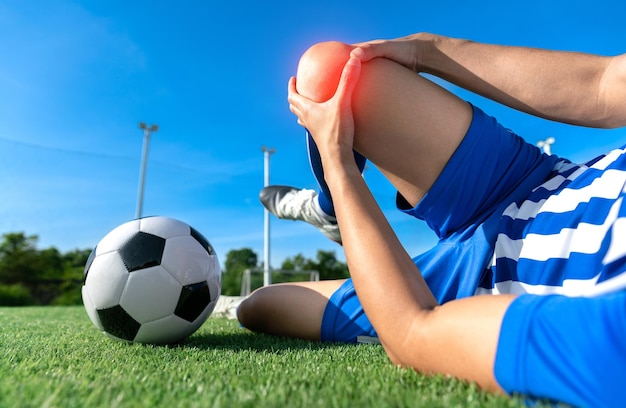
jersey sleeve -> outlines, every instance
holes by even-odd
[[[524,295],[516,299],[508,309],[502,323],[494,370],[495,377],[502,388],[509,394],[521,394],[533,399],[559,401],[578,406],[626,406],[626,393],[623,388],[626,375],[626,295],[624,291],[596,297],[580,297]]]

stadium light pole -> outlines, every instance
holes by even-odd
[[[542,149],[545,154],[551,155],[552,153],[551,149],[551,145],[555,143],[555,138],[553,137],[549,137],[545,140],[542,140],[537,143],[537,146]]]
[[[270,221],[268,209],[264,209],[264,286],[271,284],[270,259]],[[261,149],[264,154],[264,187],[269,186],[270,180],[270,158],[271,154],[275,153],[275,149],[262,146]]]
[[[143,144],[141,164],[140,171],[140,175],[137,198],[136,214],[136,218],[140,218],[142,216],[143,200],[145,180],[146,169],[147,165],[147,159],[149,147],[150,137],[152,133],[158,131],[158,125],[152,124],[151,126],[147,126],[144,122],[139,123],[139,128],[143,130]]]

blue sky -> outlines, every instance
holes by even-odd
[[[521,45],[613,55],[626,52],[626,4],[621,0],[591,2],[576,0],[515,2],[487,1],[313,1],[309,2],[207,1],[38,1],[1,0],[0,11],[0,233],[21,231],[39,236],[40,248],[53,246],[62,251],[93,247],[110,229],[135,217],[142,140],[139,121],[160,125],[151,140],[144,199],[144,215],[167,215],[187,222],[208,236],[223,261],[228,250],[250,247],[263,259],[263,210],[257,195],[263,184],[263,145],[277,149],[271,160],[271,183],[316,188],[306,158],[303,132],[288,109],[286,98],[287,79],[294,74],[300,54],[313,43],[333,39],[348,42],[397,37],[424,31],[501,44]],[[518,113],[446,84],[465,99],[472,101],[533,143],[551,136],[557,138],[552,152],[582,161],[626,142],[626,130],[591,130],[556,124]],[[271,264],[276,268],[285,257],[300,253],[313,258],[318,249],[335,250],[342,260],[342,250],[307,224],[271,219]],[[408,252],[414,255],[432,245],[433,237],[420,222],[395,211],[392,188],[372,166],[364,175]]]

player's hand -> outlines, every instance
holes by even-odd
[[[296,89],[296,77],[290,78],[288,88],[288,98],[290,109],[298,118],[298,123],[309,130],[317,145],[323,160],[338,158],[353,157],[352,150],[354,138],[354,121],[352,109],[352,95],[359,77],[361,68],[361,60],[351,57],[344,66],[337,89],[333,97],[324,102],[315,102],[299,94]]]
[[[358,58],[363,62],[376,58],[387,58],[408,68],[416,72],[420,72],[424,55],[423,51],[424,47],[426,34],[419,33],[404,37],[388,40],[375,40],[353,44],[356,48],[352,50],[351,55]]]

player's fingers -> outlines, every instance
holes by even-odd
[[[297,93],[296,88],[296,77],[292,76],[289,78],[288,85],[288,94],[290,95],[293,93]]]
[[[306,127],[302,119],[302,111],[301,107],[304,102],[304,98],[297,93],[296,86],[296,77],[291,77],[288,84],[288,96],[289,108],[292,113],[298,118],[297,123],[301,126]]]
[[[293,100],[297,98],[298,94],[297,90],[296,89],[296,78],[292,76],[289,80],[288,85],[288,102],[293,105]]]
[[[301,96],[297,93],[296,86],[296,77],[290,77],[288,84],[288,98],[289,107],[290,111],[299,117],[300,109],[299,110]]]
[[[291,77],[288,84],[288,100],[289,104],[297,109],[302,110],[302,107],[308,103],[308,100],[297,92],[296,87],[296,77]]]
[[[290,111],[300,119],[302,116],[302,112],[297,106],[293,105],[290,104],[289,107]]]
[[[336,93],[335,92],[335,97],[339,97],[343,101],[349,103],[354,89],[359,78],[361,69],[361,61],[355,57],[350,57],[343,69]]]
[[[351,52],[350,56],[357,58],[363,62],[368,61],[377,57],[383,57],[385,49],[379,44],[383,44],[386,41],[382,40],[375,40],[353,44],[356,46]]]

